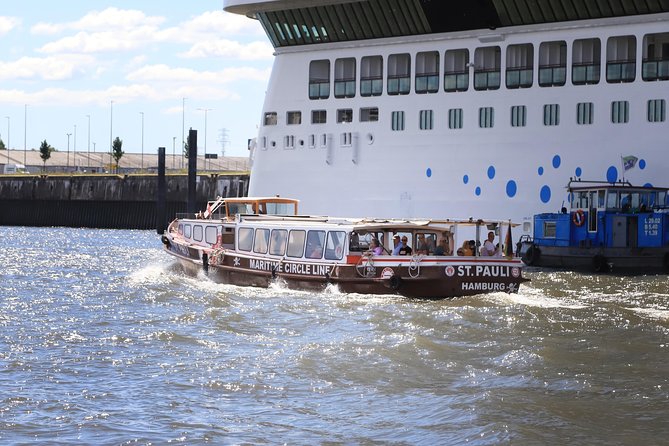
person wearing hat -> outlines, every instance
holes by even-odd
[[[399,252],[402,247],[402,245],[400,241],[400,236],[397,234],[395,234],[393,238],[394,247],[392,253],[392,255],[399,255]]]

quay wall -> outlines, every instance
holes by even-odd
[[[0,226],[55,226],[123,229],[156,229],[159,225],[157,219],[158,176],[154,174],[139,175],[0,175]],[[196,185],[196,197],[197,209],[205,210],[207,201],[220,196],[227,197],[246,196],[248,188],[249,176],[246,172],[198,175]],[[165,221],[160,226],[165,227],[176,215],[187,211],[187,175],[166,175]]]

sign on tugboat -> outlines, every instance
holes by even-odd
[[[519,241],[519,253],[528,265],[543,267],[561,267],[573,270],[622,273],[654,273],[669,272],[669,189],[657,187],[634,187],[629,182],[606,183],[571,180],[567,187],[571,210],[564,209],[559,213],[542,213],[534,216],[534,238]]]
[[[299,200],[279,197],[219,199],[208,203],[206,212],[176,217],[162,238],[165,251],[177,258],[186,271],[195,274],[204,270],[213,281],[235,285],[266,287],[278,279],[291,289],[322,290],[332,283],[342,292],[369,294],[395,294],[415,298],[439,299],[494,292],[517,292],[521,283],[528,280],[522,277],[523,262],[512,254],[511,241],[511,223],[476,220],[426,220],[422,221],[340,218],[298,215]],[[483,230],[489,237],[484,243],[480,242]],[[502,234],[506,242],[501,243]]]

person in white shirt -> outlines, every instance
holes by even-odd
[[[494,232],[490,231],[488,234],[488,237],[485,241],[481,249],[481,256],[493,256],[495,255],[497,250],[495,245],[494,242]]]

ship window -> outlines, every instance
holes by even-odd
[[[178,226],[178,234],[183,235],[184,235],[184,228],[182,223],[181,222]]]
[[[444,90],[448,92],[467,91],[469,84],[469,51],[466,49],[460,49],[456,50],[450,50],[446,51],[444,61]]]
[[[416,66],[415,89],[416,93],[435,93],[439,91],[439,53],[435,51],[431,52],[419,52],[416,56]]]
[[[391,113],[392,129],[394,131],[403,131],[405,128],[405,112],[403,111],[394,111]]]
[[[656,99],[648,101],[648,122],[664,122],[666,118],[666,103],[664,99]]]
[[[323,248],[325,240],[325,231],[310,230],[308,232],[306,246],[305,257],[311,259],[321,259],[323,256]]]
[[[511,45],[507,48],[506,75],[506,86],[510,89],[531,87],[533,83],[533,44],[521,44],[519,45]]]
[[[566,42],[562,41],[555,41],[551,42],[542,42],[539,49],[539,85],[543,87],[562,86],[566,83],[566,69],[567,49]]]
[[[196,241],[201,242],[203,239],[203,227],[200,225],[194,225],[193,228],[193,240]]]
[[[252,228],[240,228],[238,232],[238,249],[244,251],[251,251],[253,245],[254,231]]]
[[[593,38],[591,39],[580,39],[574,41],[572,49],[572,83],[576,85],[595,84],[599,83],[601,67],[601,39]]]
[[[287,124],[290,125],[294,125],[301,124],[301,112],[299,111],[291,111],[287,112]]]
[[[556,227],[557,229],[556,221],[544,221],[543,224],[543,237],[546,238],[556,238]]]
[[[314,134],[310,134],[312,135],[309,135],[309,148],[315,148],[316,142],[316,137]]]
[[[419,126],[421,130],[432,130],[434,125],[433,110],[421,110],[419,113]]]
[[[591,102],[586,102],[582,103],[577,103],[577,124],[582,125],[589,125],[593,124],[594,120],[594,104]]]
[[[636,61],[636,36],[619,36],[609,38],[607,44],[607,59],[606,72],[607,82],[611,83],[632,82],[635,80]]]
[[[275,112],[266,112],[264,116],[264,125],[267,126],[273,125],[277,125],[277,113]]]
[[[644,81],[669,80],[669,33],[660,33],[656,34],[651,34],[644,36],[643,51],[642,77]]]
[[[350,147],[352,144],[352,133],[350,132],[345,132],[340,134],[340,146],[345,147]]]
[[[350,98],[355,96],[356,66],[356,62],[355,58],[343,58],[335,60],[335,71],[334,92],[335,98]]]
[[[617,209],[619,208],[618,203],[618,193],[615,191],[608,191],[607,196],[607,201],[606,205],[607,209]]]
[[[312,124],[325,124],[327,121],[327,111],[325,110],[312,110]]]
[[[493,47],[487,47],[477,48],[474,55],[474,86],[475,90],[494,90],[499,89],[500,85],[501,71],[501,51],[498,45]]]
[[[361,64],[360,95],[365,97],[372,96],[378,96],[382,94],[383,90],[383,60],[382,56],[369,56],[361,58]]]
[[[186,224],[185,226],[184,224],[184,237],[190,239],[192,234],[192,227],[190,224]]]
[[[270,233],[269,229],[264,229],[258,228],[255,232],[255,241],[253,251],[260,254],[266,254],[268,250],[269,239]]]
[[[360,108],[360,122],[377,122],[379,119],[379,112],[378,107],[371,107],[367,108]]]
[[[306,232],[303,230],[291,230],[289,235],[287,253],[287,257],[299,258],[303,257],[304,251],[304,245],[306,236]]]
[[[261,148],[262,150],[266,150],[267,148],[267,137],[263,136],[261,139]]]
[[[409,54],[394,54],[389,56],[388,61],[388,81],[387,90],[389,95],[409,94],[410,90],[411,66],[411,59]]]
[[[555,126],[559,125],[560,119],[560,109],[559,104],[545,104],[544,107],[544,116],[543,121],[545,126]]]
[[[270,244],[269,249],[269,253],[272,255],[282,256],[285,254],[288,237],[288,233],[287,230],[274,229],[272,230]]]
[[[629,120],[629,101],[614,101],[611,105],[611,123],[627,123]]]
[[[343,257],[343,255],[346,233],[342,231],[329,231],[328,234],[325,252],[325,259],[330,260],[341,260]]]
[[[311,61],[309,69],[309,99],[325,99],[329,98],[330,82],[330,60],[317,60],[315,61]]]
[[[460,107],[455,109],[449,109],[449,129],[463,129],[463,111]]]
[[[327,134],[321,134],[320,139],[320,144],[321,148],[326,148],[328,145],[328,141]]]
[[[353,121],[353,110],[351,109],[338,109],[337,112],[337,122],[340,123],[349,123]]]
[[[286,135],[284,138],[284,149],[294,149],[295,145],[295,139],[294,135]]]
[[[216,227],[214,226],[206,226],[205,231],[205,242],[211,245],[215,244],[217,240],[217,238],[218,232]]]
[[[511,127],[525,127],[526,125],[527,107],[523,105],[518,106],[511,106]]]
[[[479,126],[482,128],[490,128],[494,127],[494,107],[480,107],[479,110]]]

